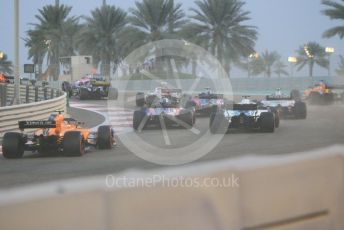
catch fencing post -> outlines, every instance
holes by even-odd
[[[6,84],[0,84],[0,106],[2,107],[7,105],[7,88]]]
[[[54,90],[55,89],[51,88],[50,97],[50,99],[53,99],[54,97]]]
[[[44,96],[44,100],[47,100],[47,87],[44,87],[43,90]]]
[[[29,89],[30,91],[29,85],[26,85],[26,90],[25,99],[25,103],[29,103]]]
[[[35,94],[34,101],[37,102],[38,102],[38,88],[39,90],[38,86],[35,86],[35,90],[34,88],[35,92]]]

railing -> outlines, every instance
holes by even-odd
[[[30,103],[35,102],[42,101],[54,98],[59,97],[63,94],[60,89],[51,88],[47,86],[42,86],[24,85],[20,85],[19,90],[20,88],[20,93],[19,97],[21,103]],[[5,106],[9,106],[13,104],[15,95],[15,88],[13,84],[0,84],[0,105],[1,107]]]
[[[14,85],[9,84],[5,85],[3,83],[0,87],[0,93],[1,103],[2,107],[0,107],[0,139],[6,132],[13,131],[18,131],[18,120],[34,120],[47,119],[48,116],[56,110],[62,110],[66,111],[66,97],[65,93],[59,90],[46,87],[36,86],[32,86],[20,85],[20,99],[22,104],[16,105],[11,105],[14,99]]]

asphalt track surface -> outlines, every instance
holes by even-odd
[[[234,158],[247,155],[267,155],[286,154],[330,146],[334,144],[344,144],[344,104],[335,104],[330,106],[308,106],[308,116],[306,120],[282,120],[279,128],[273,133],[264,133],[240,131],[226,134],[218,145],[210,152],[197,161],[209,161],[227,158]],[[0,157],[0,189],[2,189],[63,179],[104,174],[112,174],[131,169],[149,169],[168,166],[159,165],[145,161],[129,151],[127,147],[118,141],[117,146],[110,150],[89,149],[83,157],[66,157],[60,156],[42,157],[36,153],[26,152],[22,159],[10,160]],[[172,144],[169,148],[187,145],[198,137],[187,129],[174,128],[167,131]],[[86,127],[93,127],[104,122],[104,118],[97,112],[93,112],[72,108],[68,112],[79,121],[84,121]],[[166,147],[161,129],[157,128],[151,128],[138,134],[144,140],[161,147]],[[107,101],[83,101],[83,107],[90,109],[106,107]],[[201,133],[208,129],[209,118],[197,118],[195,126]],[[131,127],[125,129],[130,133]],[[131,119],[127,112],[127,120]]]

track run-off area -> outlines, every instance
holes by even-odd
[[[9,160],[0,156],[0,189],[29,185],[56,180],[105,174],[112,174],[132,169],[150,169],[162,167],[169,167],[148,162],[136,156],[119,140],[118,136],[134,132],[132,128],[132,114],[135,108],[122,108],[116,101],[108,108],[107,100],[93,101],[85,101],[71,100],[68,114],[79,121],[85,122],[85,126],[90,128],[111,122],[116,133],[117,144],[113,149],[109,150],[88,149],[84,157],[73,157],[55,156],[43,157],[36,153],[25,152],[23,159]],[[228,158],[235,158],[250,155],[266,155],[289,154],[296,152],[305,151],[344,143],[344,120],[342,116],[344,112],[344,105],[340,103],[327,106],[308,106],[308,116],[306,120],[297,120],[291,119],[281,120],[280,127],[273,133],[265,133],[241,131],[237,131],[226,134],[215,148],[196,162],[218,160]],[[188,130],[179,128],[170,128],[168,133],[172,146],[167,146],[170,148],[187,145],[196,140],[198,136]],[[158,128],[150,128],[136,134],[143,140],[161,148],[165,146],[162,130]],[[201,133],[208,129],[209,117],[197,117],[195,128]]]

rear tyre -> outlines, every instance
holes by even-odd
[[[97,88],[96,90],[92,92],[92,98],[98,100],[100,100],[102,97],[102,93],[100,89],[101,88]]]
[[[76,131],[70,131],[65,133],[63,143],[63,151],[64,155],[69,156],[80,156],[84,155],[85,151],[85,142],[81,133],[82,132]]]
[[[6,158],[11,159],[20,158],[23,156],[24,150],[24,141],[20,133],[10,132],[4,134],[2,145],[3,156]]]
[[[87,89],[88,88],[80,87],[79,98],[81,100],[85,100],[89,97],[89,93]]]
[[[275,121],[274,114],[271,112],[263,112],[260,117],[260,128],[262,132],[267,132],[271,133],[274,132],[275,128]]]
[[[181,107],[186,108],[190,108],[192,104],[190,103],[194,101],[192,101],[192,96],[188,94],[183,94],[181,98],[180,99],[180,103],[179,103]]]
[[[110,88],[109,91],[108,96],[110,100],[117,100],[118,96],[118,89],[116,88]]]
[[[209,128],[211,133],[216,134],[225,134],[228,130],[229,124],[225,117],[223,113],[217,112],[215,113],[211,113],[210,115]]]
[[[136,95],[136,106],[140,107],[144,106],[145,100],[145,96],[143,92],[138,92]]]
[[[280,124],[280,119],[279,110],[276,109],[272,112],[274,112],[275,128],[278,128]]]
[[[195,108],[196,107],[196,103],[194,101],[190,100],[186,102],[184,108],[189,109]]]
[[[216,105],[212,105],[211,108],[211,114],[214,113],[212,114],[216,114],[216,113],[218,110],[218,106]]]
[[[305,103],[303,102],[296,102],[295,105],[295,118],[298,119],[306,119],[307,115],[307,108]]]
[[[145,112],[141,110],[136,110],[135,112],[134,110],[133,119],[133,126],[134,130],[138,130],[139,127],[145,116]],[[142,128],[143,129],[145,125],[143,125]]]
[[[334,101],[334,94],[330,92],[331,93],[325,94],[323,95],[324,103],[324,104],[328,105],[333,103]]]
[[[301,94],[299,90],[295,89],[293,89],[290,94],[291,99],[298,101],[301,100]]]
[[[97,135],[97,145],[99,149],[111,149],[113,146],[113,134],[112,127],[107,125],[103,126],[99,126],[98,128]]]
[[[183,128],[190,128],[188,129],[192,128],[195,122],[194,121],[194,116],[192,111],[188,111],[184,113],[178,117],[176,118],[183,122],[187,124],[189,126]]]

